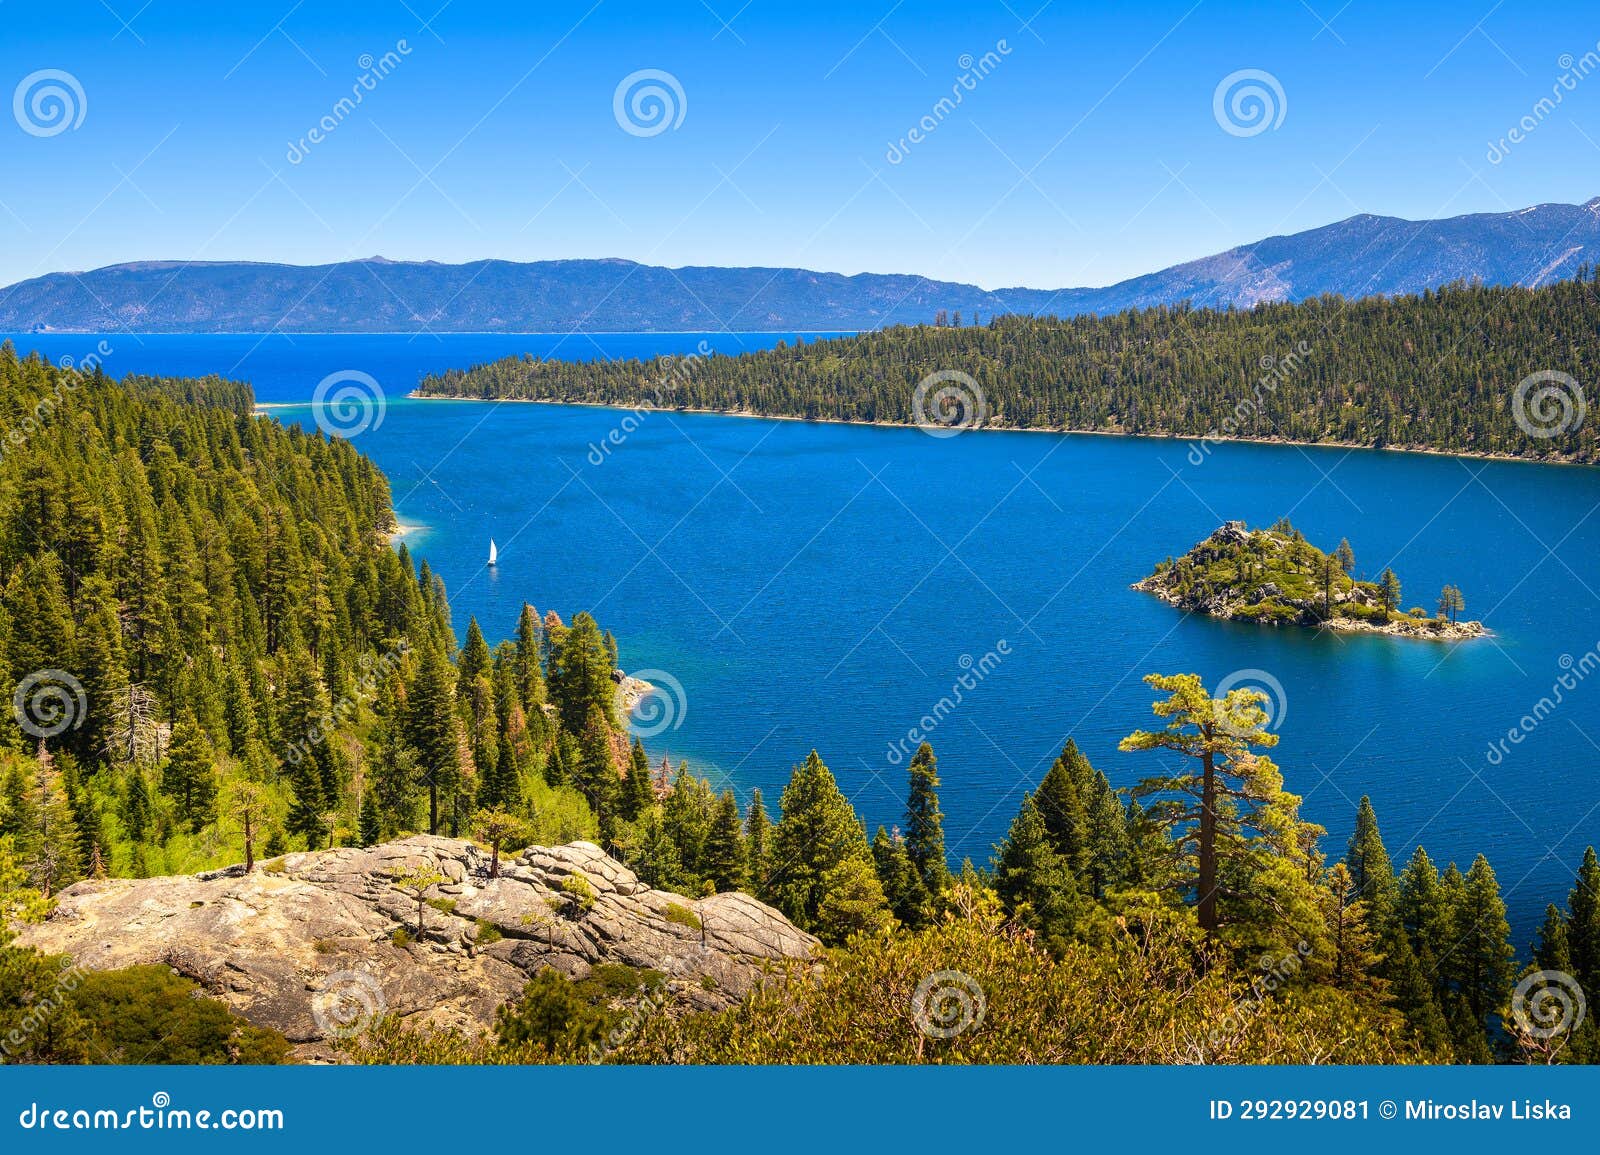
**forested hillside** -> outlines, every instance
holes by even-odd
[[[591,839],[652,887],[690,895],[744,889],[832,948],[821,970],[782,975],[730,1011],[674,1017],[638,1011],[651,992],[597,973],[574,983],[545,970],[503,1012],[493,1038],[413,1034],[385,1021],[346,1049],[354,1061],[589,1061],[675,1062],[814,1061],[1597,1061],[1600,1042],[1593,1020],[1552,1014],[1561,994],[1600,989],[1600,862],[1588,851],[1521,967],[1490,862],[1438,868],[1420,847],[1397,873],[1365,802],[1343,853],[1329,854],[1267,751],[1277,742],[1254,690],[1214,698],[1194,675],[1150,676],[1157,727],[1122,740],[1145,776],[1120,790],[1069,741],[987,861],[949,862],[935,753],[925,743],[910,761],[904,824],[870,834],[817,751],[799,762],[774,809],[650,758],[619,717],[617,642],[583,611],[566,621],[524,605],[511,638],[492,648],[474,620],[457,643],[441,581],[386,540],[393,518],[385,479],[349,445],[252,415],[248,388],[219,382],[112,381],[17,357],[0,349],[0,649],[14,706],[0,748],[0,1048],[6,1061],[242,1061],[286,1056],[282,1039],[253,1031],[163,972],[116,970],[62,990],[62,962],[8,942],[7,924],[40,917],[63,887],[89,877],[191,872],[224,866],[273,871],[285,850],[383,842],[416,831],[473,837],[492,863],[505,848]],[[453,908],[441,874],[395,876],[404,916],[387,941],[400,952],[436,949],[423,935],[427,903]],[[562,883],[563,910],[594,901],[579,872]],[[683,907],[674,916],[690,934],[703,929]]]
[[[1234,437],[1595,461],[1600,441],[1597,422],[1584,420],[1584,390],[1600,371],[1600,307],[1594,270],[1585,267],[1576,280],[1538,288],[1458,286],[1401,298],[1323,298],[1244,310],[1162,307],[1067,319],[1006,316],[963,328],[959,313],[940,325],[906,327],[703,360],[581,363],[518,357],[426,378],[418,386],[422,395],[677,407],[827,420],[970,425],[1179,436],[1202,441]]]

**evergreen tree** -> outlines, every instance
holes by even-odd
[[[600,706],[592,702],[586,722],[579,734],[579,756],[573,783],[582,792],[600,821],[602,841],[610,842],[618,815],[618,797],[621,785],[612,756],[611,743],[611,729]]]
[[[216,820],[217,780],[214,765],[214,751],[191,715],[186,715],[173,729],[171,746],[161,779],[161,791],[173,800],[175,817],[195,833]]]
[[[859,871],[833,873],[849,862],[857,862],[871,872],[870,851],[864,831],[848,800],[839,791],[833,776],[814,750],[803,763],[794,770],[781,798],[779,819],[772,833],[772,867],[767,888],[777,908],[804,930],[823,930],[822,909],[832,885],[847,880],[856,888],[851,899],[871,902],[870,888],[855,885],[861,882]],[[873,876],[880,903],[883,895]]]
[[[428,794],[428,833],[438,833],[441,816],[452,812],[462,776],[460,733],[454,703],[455,677],[441,646],[434,644],[423,649],[414,682],[410,689],[407,705],[408,739],[417,756],[421,777]]]
[[[914,929],[924,925],[928,913],[929,891],[908,852],[906,841],[897,830],[893,836],[880,825],[870,845],[876,874],[890,910],[900,922]]]
[[[287,825],[288,831],[304,839],[306,850],[318,849],[326,829],[323,816],[327,807],[322,788],[322,780],[308,758],[290,762],[287,777],[292,796],[288,812]]]
[[[579,612],[556,648],[552,638],[551,667],[548,680],[549,697],[557,707],[562,725],[575,735],[583,732],[593,710],[598,710],[607,726],[614,726],[616,687],[611,678],[613,668],[605,642],[593,617],[585,612]]]
[[[720,796],[706,838],[703,867],[706,880],[719,892],[743,889],[747,879],[747,848],[745,844],[738,805],[734,792],[730,788]]]
[[[943,821],[937,791],[939,784],[936,759],[931,746],[925,742],[919,746],[910,764],[905,836],[904,840],[906,852],[925,889],[932,894],[945,890],[949,874],[944,842]]]
[[[1568,896],[1568,908],[1570,915],[1568,938],[1574,976],[1585,991],[1592,991],[1597,1004],[1596,1014],[1600,1014],[1600,862],[1592,845],[1585,850],[1573,887]]]
[[[80,833],[69,805],[61,771],[41,739],[34,762],[34,783],[29,809],[34,826],[33,836],[23,844],[28,848],[24,860],[34,886],[48,899],[60,889],[83,877],[83,860],[80,843]]]
[[[1382,604],[1388,613],[1393,614],[1399,607],[1402,597],[1402,590],[1400,581],[1392,569],[1386,567],[1382,573],[1378,584]]]
[[[1251,749],[1276,745],[1279,736],[1266,730],[1265,695],[1251,688],[1234,689],[1223,699],[1212,699],[1196,675],[1148,675],[1145,681],[1169,696],[1152,707],[1168,725],[1158,732],[1137,731],[1121,741],[1123,750],[1171,750],[1197,762],[1197,769],[1141,781],[1134,796],[1157,798],[1144,817],[1169,833],[1178,868],[1193,892],[1200,928],[1213,936],[1228,922],[1238,925],[1237,944],[1246,950],[1286,942],[1291,947],[1321,935],[1321,922],[1309,851],[1320,831],[1298,818],[1299,798],[1282,790],[1282,776],[1272,761]]]
[[[668,832],[659,807],[653,807],[642,816],[635,845],[627,857],[628,864],[641,881],[654,888],[682,892],[688,885],[676,844]]]
[[[1125,886],[1129,881],[1131,850],[1127,812],[1104,773],[1096,770],[1091,790],[1088,809],[1089,826],[1088,865],[1084,878],[1089,893],[1093,898],[1104,899],[1113,889]]]
[[[1324,888],[1322,902],[1326,933],[1332,952],[1326,966],[1331,985],[1375,1001],[1384,1001],[1388,995],[1388,986],[1379,973],[1381,957],[1376,944],[1376,937],[1368,925],[1367,910],[1349,868],[1343,863],[1337,863],[1328,873]]]
[[[758,897],[766,897],[766,885],[770,869],[770,857],[771,823],[765,808],[762,792],[758,788],[752,790],[750,803],[746,816],[745,836],[748,858],[748,875],[753,893]]]
[[[1475,859],[1465,878],[1459,902],[1456,907],[1454,928],[1457,944],[1448,958],[1449,971],[1479,1033],[1487,1033],[1492,1016],[1499,1015],[1507,1005],[1515,973],[1514,950],[1510,943],[1506,910],[1495,876],[1486,859],[1480,854]]]
[[[1071,941],[1085,912],[1082,897],[1068,858],[1057,849],[1048,825],[1034,795],[1026,796],[1004,842],[999,846],[994,863],[996,889],[1008,912],[1035,932],[1055,950]]]
[[[846,858],[826,872],[823,878],[823,895],[818,912],[816,933],[824,942],[843,943],[853,935],[881,933],[891,928],[893,921],[886,899],[873,867],[869,853]]]
[[[1054,849],[1062,856],[1075,875],[1081,876],[1087,872],[1091,856],[1088,803],[1088,795],[1092,787],[1094,771],[1073,740],[1069,739],[1064,749],[1052,765],[1033,797],[1035,806],[1044,822]]]
[[[667,831],[677,847],[684,872],[697,884],[705,875],[705,847],[715,808],[715,799],[707,781],[690,773],[687,763],[682,763],[662,808]]]
[[[145,842],[152,818],[152,802],[147,783],[142,772],[135,766],[130,770],[123,798],[121,817],[125,832],[134,843]]]
[[[646,753],[639,739],[635,738],[630,750],[630,762],[621,802],[622,817],[634,822],[656,802],[651,780],[651,771]]]

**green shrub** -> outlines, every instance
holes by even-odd
[[[663,913],[663,917],[669,922],[678,924],[699,932],[702,928],[702,923],[699,917],[689,908],[677,903],[668,903]]]
[[[595,892],[587,877],[580,872],[575,871],[564,878],[559,885],[559,889],[565,894],[569,896],[578,909],[585,913],[592,909],[596,900]]]

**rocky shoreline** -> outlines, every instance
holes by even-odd
[[[1452,622],[1436,618],[1419,619],[1401,615],[1384,624],[1337,616],[1326,620],[1309,613],[1304,619],[1289,623],[1295,626],[1351,633],[1366,633],[1427,640],[1456,641],[1489,636],[1489,631],[1477,620]],[[1152,594],[1167,604],[1188,611],[1226,620],[1253,622],[1257,624],[1274,625],[1238,611],[1244,608],[1246,602],[1199,604],[1182,598],[1161,583],[1157,574],[1130,585],[1131,589]]]

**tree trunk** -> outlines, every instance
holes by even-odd
[[[254,862],[253,839],[253,829],[250,814],[246,812],[243,822],[244,845],[246,861],[245,867],[247,875],[253,871]]]
[[[499,864],[498,853],[499,843],[497,841],[492,844],[491,855],[491,867],[489,877],[491,881],[498,878]]]
[[[436,783],[429,782],[429,835],[437,834],[438,828],[438,793]]]
[[[1203,782],[1198,853],[1199,892],[1198,897],[1198,923],[1208,935],[1214,933],[1219,927],[1216,899],[1217,880],[1216,837],[1216,789],[1214,755],[1208,751],[1202,756]]]

